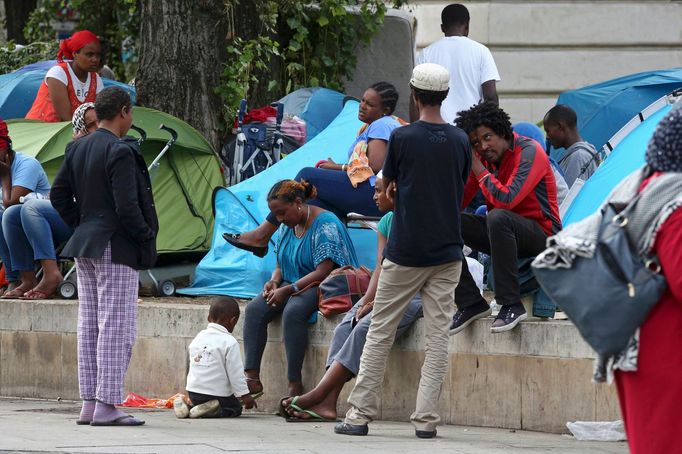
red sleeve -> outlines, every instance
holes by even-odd
[[[676,300],[682,301],[682,255],[680,252],[682,245],[682,209],[677,209],[664,223],[658,232],[655,244],[655,250],[658,256],[662,269],[667,281],[668,287]]]
[[[540,158],[540,153],[545,154],[538,144],[529,141],[520,151],[519,162],[507,181],[501,181],[492,174],[484,171],[477,177],[482,191],[487,201],[495,207],[505,209],[512,209],[529,195],[546,174],[548,160]]]

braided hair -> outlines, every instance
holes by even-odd
[[[388,115],[392,115],[395,110],[399,98],[399,94],[395,87],[390,83],[382,81],[383,82],[378,82],[369,87],[371,89],[375,91],[379,96],[383,107],[389,109]]]
[[[316,188],[310,183],[305,180],[301,180],[300,182],[293,180],[281,180],[276,183],[270,190],[267,197],[267,201],[278,200],[284,201],[290,203],[294,203],[298,197],[299,198],[304,201],[314,198],[317,196]]]

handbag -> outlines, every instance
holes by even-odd
[[[318,286],[319,311],[324,317],[328,317],[349,311],[358,300],[366,293],[372,274],[370,270],[362,265],[359,269],[351,266],[346,266],[333,270]]]
[[[592,258],[576,256],[570,268],[560,268],[552,269],[532,266],[536,278],[544,291],[566,314],[575,325],[584,339],[601,356],[610,357],[623,351],[631,338],[647,317],[648,313],[659,300],[667,285],[656,256],[641,255],[629,240],[627,231],[628,217],[639,198],[639,194],[624,209],[610,203],[605,206],[598,232],[597,243]]]

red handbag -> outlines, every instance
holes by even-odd
[[[351,266],[346,266],[333,270],[318,286],[319,310],[323,316],[327,317],[349,311],[356,302],[366,293],[371,279],[372,273],[369,269],[363,266],[359,268],[355,268]]]

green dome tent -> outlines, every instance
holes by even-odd
[[[134,125],[145,130],[147,137],[141,148],[148,166],[160,152],[170,137],[166,131],[159,130],[161,123],[177,131],[178,139],[160,161],[160,166],[156,172],[152,172],[152,184],[160,227],[157,245],[159,253],[169,257],[190,252],[206,252],[210,247],[213,226],[212,199],[213,188],[224,185],[219,160],[212,147],[199,132],[183,121],[170,115],[149,108],[133,107]],[[29,120],[8,120],[9,133],[16,151],[35,157],[42,164],[51,182],[56,174],[62,162],[66,145],[72,140],[72,128],[70,122],[46,123]],[[138,137],[137,133],[131,129],[129,135]]]

